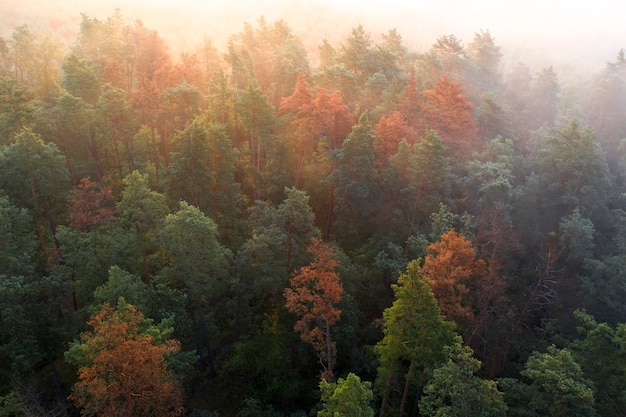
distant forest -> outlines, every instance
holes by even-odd
[[[626,56],[623,49],[600,71],[574,83],[562,81],[552,66],[534,72],[522,62],[503,70],[501,49],[489,31],[479,31],[466,46],[453,35],[442,35],[427,51],[410,51],[396,29],[375,37],[360,25],[337,45],[321,39],[316,64],[286,21],[244,23],[220,52],[207,39],[199,49],[173,56],[157,32],[117,12],[103,19],[83,15],[77,38],[64,46],[22,24],[0,43],[0,416],[191,416],[195,417],[476,416],[626,417]]]

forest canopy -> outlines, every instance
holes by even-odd
[[[626,55],[622,49],[603,68],[572,85],[552,66],[534,69],[522,62],[504,67],[502,48],[489,30],[478,30],[467,44],[453,34],[442,34],[426,50],[412,50],[396,28],[377,35],[358,24],[340,42],[322,38],[313,53],[285,20],[243,22],[221,49],[205,38],[198,48],[174,54],[157,31],[117,11],[107,17],[82,15],[76,38],[67,46],[23,23],[0,44],[0,416],[304,416],[481,415],[622,416],[626,414],[626,208],[624,204],[626,169]]]

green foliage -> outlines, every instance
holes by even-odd
[[[117,12],[105,19],[82,16],[78,36],[68,49],[22,24],[0,43],[0,413],[24,413],[55,416],[74,377],[61,353],[85,326],[86,315],[105,303],[116,305],[122,296],[162,325],[143,322],[138,331],[158,344],[174,333],[185,351],[169,357],[169,365],[187,374],[187,403],[201,413],[273,416],[317,413],[318,357],[292,330],[295,319],[285,308],[283,294],[293,272],[312,262],[306,245],[323,234],[335,256],[345,292],[336,307],[343,311],[332,332],[337,348],[337,374],[350,376],[327,386],[328,401],[357,374],[377,382],[382,416],[408,414],[428,383],[428,414],[502,415],[492,383],[475,376],[518,376],[500,381],[512,417],[550,415],[625,415],[623,362],[626,280],[626,217],[624,213],[624,155],[626,63],[624,50],[600,72],[568,85],[553,66],[534,71],[522,63],[503,72],[501,50],[488,30],[476,33],[466,46],[454,34],[442,35],[426,53],[411,52],[395,28],[376,37],[358,25],[343,38],[320,41],[319,66],[311,71],[306,48],[286,22],[258,20],[231,37],[224,51],[217,51],[209,41],[175,59],[157,32]],[[485,269],[463,289],[463,301],[437,306],[431,294],[441,282],[424,284],[418,258],[452,228],[472,241]],[[473,320],[460,325],[483,368],[479,370],[469,351],[453,345],[452,324],[441,320],[441,307],[460,310]],[[552,336],[563,342],[575,332],[572,312],[584,307],[595,319],[576,312],[580,335],[567,349],[533,354],[520,376],[521,362]],[[450,411],[465,399],[466,410]],[[573,116],[589,125],[569,123]]]
[[[65,158],[54,143],[45,143],[40,135],[25,127],[15,135],[14,142],[0,148],[0,185],[12,203],[18,207],[28,208],[39,218],[46,214],[58,213],[63,211],[65,201],[69,192],[70,184]]]
[[[624,389],[626,385],[626,324],[622,323],[613,328],[606,323],[598,323],[589,315],[581,311],[576,311],[577,327],[580,338],[572,342],[570,349],[575,359],[580,365],[584,373],[593,383],[596,410],[600,416],[620,416],[626,412],[626,393]]]
[[[38,125],[38,121],[41,105],[38,101],[33,91],[22,85],[12,78],[0,77],[0,144],[8,144],[14,141],[14,136],[22,129],[26,127],[32,128]]]
[[[511,406],[509,415],[516,416],[525,416],[529,415],[538,416],[564,417],[569,416],[595,416],[593,385],[586,379],[580,366],[575,360],[570,351],[566,349],[558,349],[553,345],[548,347],[546,353],[533,352],[526,363],[525,368],[521,371],[522,381],[505,380],[503,384],[506,402]]]
[[[498,390],[494,381],[485,380],[475,375],[482,363],[473,357],[473,352],[470,347],[462,345],[461,337],[457,337],[454,343],[450,346],[446,346],[444,350],[448,359],[446,363],[434,370],[433,375],[424,389],[424,394],[419,404],[420,414],[424,416],[451,417],[493,417],[498,416],[502,417],[506,415],[507,407],[503,400],[503,395]]]
[[[569,262],[579,262],[592,256],[594,245],[593,239],[595,231],[593,223],[588,219],[582,217],[578,208],[575,208],[571,215],[561,219],[559,226],[559,240],[562,247],[567,253],[566,260]]]
[[[29,311],[28,304],[32,302],[29,296],[36,287],[23,276],[12,276],[0,275],[0,359],[4,365],[0,374],[0,384],[4,385],[8,383],[8,379],[11,374],[25,374],[32,371],[42,361],[43,357],[38,345],[38,336],[35,325]]]
[[[122,296],[127,303],[137,306],[139,310],[144,311],[146,306],[146,286],[138,276],[129,273],[116,266],[112,266],[108,271],[109,278],[105,284],[96,288],[93,292],[94,301],[99,304],[106,303],[115,306]]]
[[[399,366],[402,361],[407,361],[411,363],[409,370],[405,375],[405,391],[412,382],[422,387],[427,381],[431,371],[446,360],[442,348],[452,343],[454,339],[454,323],[445,321],[440,314],[438,305],[427,283],[421,276],[419,260],[415,260],[408,265],[405,273],[401,274],[396,285],[392,285],[395,296],[394,304],[383,312],[384,329],[384,338],[376,345],[375,350],[379,358],[378,380],[377,385],[383,392],[383,403],[386,404],[388,398],[393,390],[392,383],[398,376]]]
[[[7,197],[0,194],[0,236],[2,236],[2,240],[0,240],[0,271],[10,275],[26,275],[32,272],[35,258],[35,253],[37,244],[32,222],[32,215],[26,208],[17,208],[10,203]]]
[[[548,220],[559,221],[552,216],[560,217],[578,206],[581,215],[590,219],[596,226],[605,223],[607,215],[606,205],[610,198],[613,190],[605,155],[596,140],[593,130],[589,127],[581,129],[575,120],[570,125],[556,134],[548,137],[545,146],[541,151],[539,158],[542,175],[542,184],[549,193],[549,197],[544,194],[543,206]],[[556,224],[546,225],[555,230]]]
[[[337,239],[346,241],[347,245],[353,245],[360,241],[366,240],[371,234],[370,216],[377,210],[380,203],[381,193],[377,181],[378,174],[374,162],[374,145],[375,137],[372,132],[372,127],[366,114],[364,114],[343,143],[342,147],[334,153],[335,163],[336,168],[327,180],[335,186],[335,212],[337,219],[335,224],[338,231]]]
[[[160,241],[170,264],[160,272],[161,277],[173,288],[182,289],[188,293],[193,300],[206,300],[218,298],[223,293],[231,256],[230,251],[222,246],[217,239],[217,226],[210,218],[205,216],[198,208],[181,201],[180,208],[176,213],[168,215],[165,219],[165,223],[160,231]]]
[[[320,380],[321,401],[323,405],[323,409],[317,412],[317,417],[332,417],[336,416],[349,417],[374,417],[374,411],[370,405],[373,395],[370,381],[363,381],[355,374],[349,373],[346,378],[339,378],[337,382],[331,383],[324,380]]]

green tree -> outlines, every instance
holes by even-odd
[[[147,306],[147,286],[141,280],[139,276],[131,274],[116,266],[110,266],[108,273],[108,279],[106,283],[96,288],[92,295],[97,306],[106,303],[112,306],[116,306],[118,302],[122,297],[126,302],[135,306],[142,312]]]
[[[381,194],[377,181],[379,176],[375,166],[375,152],[374,147],[375,137],[372,132],[372,127],[366,114],[361,118],[350,134],[343,143],[342,148],[333,153],[336,168],[327,179],[334,187],[334,213],[336,217],[335,225],[336,229],[336,239],[349,246],[353,246],[367,239],[372,234],[372,217],[378,208],[380,202]]]
[[[607,204],[612,195],[612,185],[604,152],[596,141],[593,130],[589,127],[581,129],[575,120],[568,127],[555,134],[548,137],[544,148],[540,151],[539,160],[542,176],[542,185],[547,192],[542,196],[544,209],[542,217],[555,223],[546,225],[547,230],[556,230],[557,224],[561,217],[570,214],[577,206],[581,215],[590,219],[596,227],[602,228],[608,218],[607,209]]]
[[[300,39],[292,33],[291,28],[282,20],[268,24],[262,16],[257,21],[256,28],[246,22],[243,31],[230,37],[224,59],[231,65],[235,85],[242,89],[249,85],[258,85],[271,104],[276,107],[280,104],[281,98],[289,95],[296,83],[297,76],[301,72],[307,73],[309,66],[305,49]]]
[[[11,203],[20,208],[26,208],[33,213],[42,256],[46,267],[50,267],[55,256],[55,252],[50,247],[52,238],[55,233],[59,215],[63,212],[70,185],[69,176],[66,166],[66,161],[55,144],[51,143],[45,143],[38,134],[29,129],[25,129],[15,136],[15,142],[0,148],[0,187],[10,199]],[[48,224],[47,233],[44,227],[44,223]]]
[[[349,373],[346,378],[339,378],[335,383],[330,383],[322,379],[320,382],[321,400],[323,404],[323,410],[318,411],[317,417],[333,417],[337,416],[348,417],[374,417],[374,411],[370,405],[373,395],[370,381],[363,381],[355,374]]]
[[[0,271],[11,276],[15,276],[28,275],[33,272],[37,242],[32,223],[32,215],[26,208],[19,208],[12,205],[7,197],[0,194],[0,234],[3,238],[0,242]]]
[[[207,364],[210,376],[216,376],[214,351],[211,346],[209,333],[210,329],[206,313],[209,305],[215,313],[220,300],[224,297],[227,286],[227,279],[230,266],[231,253],[218,242],[217,235],[217,226],[212,220],[204,215],[199,209],[184,202],[180,202],[180,208],[176,213],[168,215],[159,234],[161,243],[166,253],[168,264],[159,274],[158,281],[165,283],[168,287],[187,293],[190,304],[189,308],[197,316],[199,325],[199,341],[206,350],[206,356],[203,352],[201,360]]]
[[[127,98],[127,94],[124,90],[115,87],[110,84],[104,84],[101,89],[101,93],[96,104],[96,112],[99,117],[97,125],[98,129],[97,133],[104,162],[108,163],[106,169],[111,170],[107,174],[122,177],[131,172],[135,169],[133,139],[137,129],[134,110]]]
[[[127,244],[138,256],[139,264],[142,268],[132,268],[129,272],[140,273],[145,281],[149,282],[153,272],[151,268],[151,257],[157,253],[158,249],[156,235],[163,223],[168,210],[163,195],[149,188],[147,175],[142,174],[137,171],[134,171],[123,179],[124,187],[122,192],[121,199],[116,205],[116,209],[120,217],[120,226],[128,232]]]
[[[32,90],[25,86],[19,84],[15,79],[6,77],[0,77],[0,144],[8,144],[14,141],[14,136],[24,128],[33,128],[38,125],[41,112],[41,104]]]
[[[95,138],[93,106],[80,98],[64,92],[57,99],[56,105],[52,110],[52,118],[54,133],[54,139],[66,158],[68,167],[73,183],[77,183],[81,178],[90,177],[102,181],[104,173],[101,164],[99,152],[99,146]]]
[[[247,146],[246,153],[249,157],[249,167],[252,171],[251,185],[254,199],[259,199],[264,185],[261,180],[267,157],[268,142],[272,135],[272,130],[275,124],[275,113],[273,108],[260,88],[250,84],[243,90],[238,95],[236,107],[247,141]]]
[[[420,415],[430,417],[486,417],[505,416],[507,409],[502,393],[498,391],[495,381],[484,380],[474,374],[480,370],[481,362],[473,357],[473,352],[471,348],[463,345],[460,337],[456,337],[455,342],[451,345],[444,348],[445,354],[448,358],[446,363],[434,370],[433,375],[424,389],[424,395],[419,404]]]
[[[377,386],[382,390],[381,416],[386,416],[392,393],[396,391],[395,382],[398,377],[404,377],[404,385],[399,406],[400,416],[403,415],[411,386],[417,385],[416,399],[420,397],[421,390],[427,382],[432,371],[445,361],[443,347],[452,343],[454,339],[454,323],[445,321],[440,313],[437,303],[427,283],[421,276],[420,260],[415,260],[408,265],[405,273],[399,276],[397,284],[392,285],[395,297],[394,303],[383,312],[384,338],[376,345],[375,350],[379,359],[378,380]]]
[[[566,349],[558,349],[553,345],[548,347],[546,353],[533,352],[521,373],[522,381],[506,379],[501,381],[502,389],[505,394],[505,400],[509,405],[509,415],[516,416],[549,416],[553,417],[580,416],[595,416],[593,385],[585,376],[580,366],[575,360],[570,351]]]
[[[71,52],[65,59],[62,66],[63,73],[62,82],[62,86],[74,97],[80,98],[86,102],[92,105],[96,103],[100,92],[100,82],[91,65],[84,59]]]
[[[600,416],[620,416],[626,414],[626,393],[623,389],[626,385],[626,324],[622,323],[613,328],[606,323],[597,323],[593,317],[581,311],[575,311],[579,338],[573,341],[569,347],[575,360],[579,363],[585,376],[593,382],[595,406]]]
[[[197,207],[206,213],[210,212],[211,201],[215,199],[212,190],[216,180],[210,167],[210,141],[208,129],[201,119],[196,118],[183,129],[175,135],[174,141],[176,150],[171,153],[171,162],[169,166],[166,180],[167,194],[173,204],[182,200]]]

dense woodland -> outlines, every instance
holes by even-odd
[[[359,25],[337,45],[321,39],[318,51],[309,52],[285,21],[244,23],[220,52],[207,39],[200,49],[173,55],[157,32],[117,12],[103,19],[83,15],[77,39],[68,46],[20,25],[0,43],[0,416],[366,416],[626,416],[626,146],[626,57],[623,50],[599,72],[568,83],[551,66],[533,72],[525,63],[502,66],[502,52],[489,31],[480,31],[466,44],[453,35],[441,35],[427,51],[410,51],[396,30],[374,35]]]

